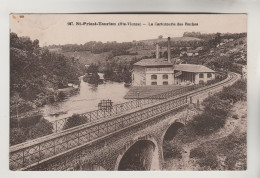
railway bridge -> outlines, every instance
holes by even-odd
[[[177,95],[168,96],[163,98],[162,97],[143,99],[137,102],[138,106],[120,114],[110,114],[110,116],[65,130],[43,137],[10,147],[10,153],[9,158],[11,170],[139,170],[160,170],[164,161],[163,150],[163,144],[164,140],[174,136],[179,127],[184,126],[194,114],[197,114],[195,103],[202,100],[212,93],[220,91],[225,86],[231,85],[240,78],[240,74],[229,73],[226,79],[220,82],[211,85],[193,89]],[[147,103],[140,106],[140,102]]]

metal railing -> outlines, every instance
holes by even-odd
[[[146,98],[136,99],[135,99],[131,101],[119,104],[114,105],[108,110],[96,110],[85,113],[78,115],[85,118],[83,123],[81,124],[91,123],[91,122],[100,120],[123,113],[130,110],[145,106],[149,104],[159,102],[166,99],[183,94],[190,91],[191,91],[202,87],[206,85],[193,85],[185,87],[179,89],[166,92],[151,96]],[[53,132],[56,133],[66,129],[64,126],[70,117],[66,118],[65,118],[54,121],[51,122],[53,126]]]
[[[75,127],[82,124],[91,123],[100,120],[107,119],[114,116],[118,115],[133,109],[146,106],[146,105],[158,102],[189,92],[200,88],[205,87],[205,85],[198,84],[200,85],[193,85],[182,87],[183,88],[173,90],[158,94],[145,98],[136,99],[123,103],[117,104],[113,106],[108,110],[96,110],[81,114],[77,114],[80,116],[81,120],[82,121],[78,124],[74,124],[73,126],[66,126],[66,125],[68,121],[71,117],[69,117],[53,121],[50,122],[52,126],[52,133],[50,133],[50,124],[45,122],[42,123],[41,126],[45,131],[46,129],[46,135],[42,135],[37,138],[42,137],[47,135],[60,132],[69,128]],[[34,128],[33,126],[28,129],[30,130]]]
[[[187,96],[183,96],[172,100],[169,100],[138,110],[134,112],[130,113],[107,120],[82,128],[80,128],[66,132],[66,131],[56,135],[50,138],[43,140],[38,139],[38,142],[35,142],[26,147],[26,145],[22,148],[11,148],[9,157],[10,165],[10,170],[17,170],[41,161],[76,147],[87,143],[116,132],[144,121],[163,113],[170,111],[186,104],[187,104]]]
[[[236,79],[232,73],[229,78],[216,84],[210,85],[198,90],[190,92],[181,96],[177,97],[160,100],[161,102],[146,106],[138,109],[134,111],[130,111],[121,115],[120,115],[96,122],[89,125],[79,126],[72,129],[67,130],[60,133],[51,135],[41,138],[36,139],[21,145],[17,145],[10,147],[10,153],[9,157],[10,167],[11,170],[21,170],[26,169],[26,167],[34,164],[38,164],[39,162],[65,152],[81,146],[85,145],[98,139],[104,138],[109,136],[122,130],[163,114],[174,110],[179,107],[187,105],[187,97],[194,94],[207,91],[215,88],[224,86],[236,80]],[[144,99],[143,102],[150,101],[149,99]]]

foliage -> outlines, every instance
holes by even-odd
[[[24,142],[28,139],[28,134],[27,136],[26,131],[19,128],[14,128],[10,130],[10,145],[13,145],[18,144]]]
[[[239,162],[243,163],[242,164],[242,168],[238,168],[240,169],[245,170],[246,168],[246,161],[247,157],[246,155],[247,151],[246,150],[246,146],[247,138],[246,133],[242,133],[244,134],[232,134],[225,139],[220,143],[219,148],[220,152],[226,155],[225,164],[226,164],[228,169],[230,170],[234,170],[237,169],[236,167],[236,163]],[[225,151],[226,150],[228,151]]]
[[[224,100],[221,100],[218,96],[214,95],[206,98],[202,103],[203,106],[205,106],[205,110],[204,111],[210,115],[215,116],[227,116],[227,115],[229,111],[231,106],[230,106],[228,101]],[[224,90],[223,92],[225,92]]]
[[[100,77],[99,76],[97,72],[96,73],[86,74],[85,75],[84,74],[83,81],[91,84],[98,84],[99,82]]]
[[[86,69],[86,73],[89,73],[87,74],[92,73],[97,73],[98,71],[98,66],[94,64],[92,64]]]
[[[10,131],[10,144],[13,145],[21,143],[26,141],[29,140],[44,136],[53,133],[53,127],[52,123],[51,123],[45,119],[40,115],[32,117],[24,118],[23,118],[19,120],[15,119],[11,119],[11,121],[10,126],[11,124]]]
[[[30,139],[33,139],[38,138],[43,136],[48,135],[53,133],[53,127],[52,123],[45,119],[41,119],[36,125],[35,123],[35,126],[31,128],[31,135]]]
[[[178,159],[182,158],[181,149],[170,141],[164,141],[163,144],[163,153],[164,159],[171,158]]]
[[[245,101],[247,96],[246,95],[246,81],[244,80],[238,80],[233,86],[225,87],[224,87],[223,91],[218,94],[218,97],[223,100],[228,100],[233,102],[242,101],[242,100]]]
[[[63,128],[64,130],[70,128],[80,125],[85,124],[87,120],[86,120],[87,118],[83,116],[77,114],[73,114],[72,116],[68,118],[66,123],[65,124]]]
[[[206,152],[205,154],[204,150],[200,149],[198,147],[193,149],[190,151],[190,156],[188,157],[193,158],[202,158],[206,157]]]
[[[231,102],[236,102],[242,100],[246,100],[246,81],[242,80],[240,80],[231,86],[227,87],[226,87],[220,92],[212,96],[210,96],[204,100],[202,104],[205,108],[203,113],[194,117],[193,121],[191,123],[193,129],[197,135],[207,135],[212,133],[224,126],[230,110],[231,106]]]
[[[20,113],[28,111],[34,108],[42,105],[49,101],[47,98],[51,96],[55,99],[55,95],[57,94],[57,89],[66,86],[70,83],[79,84],[79,80],[78,78],[82,73],[83,69],[80,65],[76,60],[72,58],[68,58],[60,54],[52,53],[48,50],[44,48],[39,47],[39,41],[37,40],[32,41],[29,37],[19,37],[14,33],[10,33],[10,88],[11,102],[10,100],[11,108],[11,115],[19,115]]]
[[[113,81],[120,82],[130,83],[131,81],[131,74],[130,69],[122,64],[118,63],[120,64],[115,65],[117,64],[108,64],[105,70],[104,74],[104,78],[105,80],[109,80]]]
[[[205,112],[199,115],[195,116],[193,121],[192,124],[194,128],[196,135],[207,135],[211,134],[217,130],[221,128],[225,125],[226,119],[226,117],[222,115],[214,115],[207,112]]]
[[[207,156],[199,160],[198,162],[201,167],[208,167],[209,170],[216,169],[218,166],[218,161],[216,155],[217,154],[211,153],[207,153]]]
[[[245,170],[247,166],[247,161],[246,163],[247,158],[246,153],[247,153],[246,148],[246,133],[244,133],[234,132],[228,136],[218,140],[211,142],[207,142],[196,148],[191,150],[190,154],[190,158],[195,158],[199,165],[205,169],[207,170],[210,169],[218,169],[222,167],[227,170]]]

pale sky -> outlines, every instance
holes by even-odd
[[[20,36],[29,36],[32,40],[37,39],[40,41],[40,45],[63,44],[83,44],[89,41],[103,41],[101,42],[113,41],[122,42],[127,41],[151,39],[157,38],[160,34],[164,37],[175,37],[182,36],[184,32],[189,31],[187,32],[215,33],[217,32],[224,33],[228,32],[233,33],[247,32],[247,15],[243,14],[206,14],[196,15],[192,14],[184,15],[167,14],[161,15],[155,14],[151,15],[143,14],[134,14],[130,15],[122,14],[10,14],[10,26],[11,32],[15,32]],[[128,22],[146,24],[141,26],[82,26],[76,26],[75,22],[101,22],[105,23],[112,22],[110,23]],[[156,23],[154,22],[163,23],[177,23],[179,22],[185,24],[185,22],[192,23],[198,23],[198,26],[149,26],[149,23]],[[74,22],[74,26],[68,26],[66,22]]]

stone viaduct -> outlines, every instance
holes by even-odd
[[[178,128],[184,125],[198,112],[196,108],[198,99],[202,100],[210,94],[221,90],[225,86],[234,83],[239,77],[234,75],[232,80],[224,85],[220,85],[196,92],[191,93],[168,100],[158,104],[149,105],[134,112],[135,116],[127,116],[118,121],[108,122],[99,126],[95,132],[90,132],[92,127],[82,129],[78,128],[80,132],[76,132],[74,128],[66,132],[73,133],[70,140],[66,141],[68,137],[60,139],[62,135],[67,133],[56,134],[55,139],[55,143],[60,142],[60,147],[64,142],[65,151],[57,151],[59,146],[49,142],[46,150],[49,148],[51,156],[45,158],[20,168],[16,170],[134,170],[161,170],[164,161],[163,150],[163,143],[167,134],[176,132]],[[31,154],[30,159],[36,159],[37,155],[44,156],[39,150],[31,153],[23,152],[23,162],[25,162],[25,154]],[[38,146],[40,151],[44,145],[42,140],[38,143],[34,143],[34,149],[37,150]],[[81,140],[83,132],[88,132],[88,137]],[[115,130],[108,130],[114,126]],[[76,143],[70,147],[70,143]],[[91,136],[97,139],[90,139]],[[85,142],[84,139],[89,139]],[[45,142],[49,141],[46,139]]]

